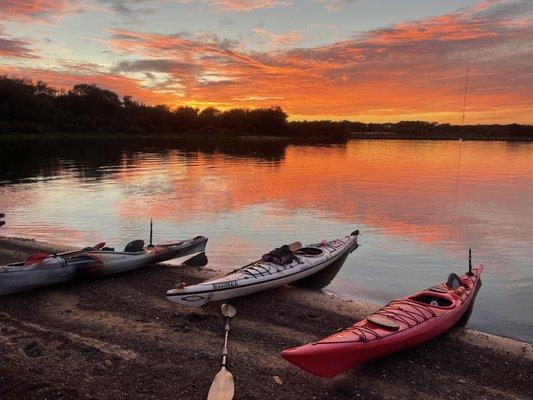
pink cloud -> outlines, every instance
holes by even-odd
[[[533,20],[525,18],[530,3],[521,1],[515,2],[486,1],[481,5],[440,16],[399,23],[389,27],[373,30],[341,42],[312,48],[279,48],[266,51],[250,51],[240,42],[222,39],[215,35],[161,34],[123,29],[111,29],[106,43],[120,56],[128,57],[106,72],[91,67],[82,74],[79,67],[65,66],[66,73],[58,73],[57,83],[63,78],[68,82],[101,82],[122,93],[127,89],[139,99],[152,103],[211,105],[227,107],[253,107],[279,105],[292,115],[320,118],[326,116],[382,119],[417,118],[444,121],[461,114],[465,67],[472,68],[468,104],[469,115],[482,115],[496,110],[514,120],[531,122],[533,72],[530,67],[533,51],[529,45],[533,32]],[[278,35],[257,27],[254,31],[276,46],[289,46],[299,41],[298,32]]]
[[[0,20],[11,20],[34,21],[46,22],[50,19],[59,17],[66,13],[69,7],[69,0],[2,0],[0,4]]]
[[[334,111],[336,116],[369,115],[427,114],[428,118],[439,119],[440,113],[446,118],[461,108],[464,70],[468,65],[472,72],[470,103],[480,110],[490,110],[495,107],[519,114],[523,119],[524,110],[531,107],[531,72],[527,65],[533,51],[525,45],[533,33],[533,24],[499,2],[487,6],[420,20],[400,23],[387,28],[374,30],[349,40],[319,47],[256,52],[245,50],[240,43],[221,40],[215,36],[193,37],[181,34],[167,35],[113,29],[110,44],[122,53],[140,59],[119,65],[122,73],[147,71],[167,73],[181,88],[176,102],[192,102],[210,104],[231,104],[235,106],[257,106],[272,105],[272,99],[293,115],[330,115]],[[300,39],[297,32],[280,35],[256,27],[253,32],[264,37],[272,44],[287,45]]]
[[[144,102],[153,104],[158,103],[168,103],[172,101],[174,97],[163,92],[157,92],[143,86],[142,82],[136,79],[104,72],[90,65],[76,64],[71,64],[63,71],[59,71],[37,68],[13,68],[0,66],[0,74],[14,75],[34,80],[42,80],[54,87],[67,90],[80,83],[93,83],[113,91],[121,95],[132,95],[137,99]]]
[[[263,37],[267,39],[269,44],[273,46],[282,46],[291,45],[301,41],[303,37],[299,31],[295,30],[282,34],[276,34],[264,29],[260,28],[253,28],[252,32],[257,35]]]
[[[341,10],[343,8],[348,5],[356,2],[358,0],[314,0],[315,4],[316,3],[324,4],[325,9],[330,12],[333,12]]]
[[[210,2],[215,6],[221,11],[248,11],[256,9],[260,9],[269,8],[280,6],[287,6],[293,3],[289,1],[271,0],[211,0]]]
[[[39,58],[30,48],[31,42],[27,40],[16,38],[11,37],[4,34],[2,29],[0,26],[0,57],[11,58]]]

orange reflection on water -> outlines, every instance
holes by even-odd
[[[274,204],[288,213],[303,210],[315,213],[317,218],[330,217],[347,222],[361,223],[393,233],[412,234],[425,243],[452,239],[457,240],[472,235],[490,234],[490,229],[523,230],[518,235],[533,234],[533,228],[518,224],[513,225],[512,221],[532,214],[523,197],[532,198],[533,184],[533,155],[529,147],[496,142],[427,141],[423,142],[395,141],[353,141],[344,146],[320,147],[287,147],[282,158],[277,161],[231,157],[221,154],[206,155],[202,153],[185,155],[174,150],[154,169],[154,161],[141,158],[135,161],[132,167],[118,176],[125,184],[133,182],[146,190],[124,196],[116,204],[118,212],[122,217],[134,216],[141,210],[155,218],[178,221],[200,216],[204,219],[215,218],[220,214],[239,211],[251,206]],[[493,222],[495,213],[509,222],[509,226],[498,226]]]

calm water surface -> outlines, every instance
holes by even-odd
[[[298,146],[275,142],[232,142],[228,143],[181,141],[151,143],[147,141],[123,142],[101,140],[89,142],[0,142],[0,212],[7,213],[6,224],[0,233],[83,246],[104,240],[118,248],[138,237],[147,239],[149,218],[153,217],[156,225],[155,240],[165,241],[202,234],[210,238],[207,250],[210,267],[226,271],[244,264],[274,247],[297,240],[310,242],[338,237],[359,227],[361,247],[351,255],[327,290],[348,297],[382,304],[445,279],[451,271],[464,272],[468,247],[473,249],[474,262],[486,264],[485,277],[469,327],[507,336],[533,341],[533,239],[533,143],[430,141],[351,141],[346,144],[326,146]]]

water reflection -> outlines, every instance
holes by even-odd
[[[162,163],[177,150],[184,159],[193,158],[199,153],[205,156],[224,155],[246,159],[258,159],[263,162],[276,163],[283,159],[285,150],[290,142],[282,141],[257,142],[253,139],[248,140],[207,138],[202,140],[184,139],[159,139],[155,141],[148,138],[119,139],[93,138],[93,139],[63,140],[10,140],[0,141],[0,182],[4,184],[21,182],[35,178],[41,179],[71,173],[73,177],[90,180],[102,180],[117,170],[114,167],[134,167],[140,161],[158,158]]]
[[[317,290],[322,289],[328,286],[338,274],[343,265],[350,253],[348,253],[340,258],[332,264],[326,268],[310,276],[300,280],[292,283],[291,286],[304,287]]]
[[[532,303],[533,271],[530,267],[533,256],[533,209],[530,205],[533,194],[533,145],[528,143],[436,141],[358,141],[326,146],[298,145],[274,141],[219,141],[203,140],[171,140],[101,141],[56,143],[0,142],[0,211],[7,213],[2,233],[82,246],[104,240],[122,247],[131,238],[147,238],[146,223],[151,216],[156,223],[155,242],[199,235],[209,236],[208,254],[213,268],[229,270],[253,260],[270,249],[298,240],[309,243],[334,238],[360,228],[362,246],[346,262],[327,288],[340,294],[381,304],[441,281],[451,272],[464,273],[466,249],[474,249],[474,260],[487,264],[486,279],[470,324],[480,329],[533,339],[533,316],[523,317],[523,305]]]

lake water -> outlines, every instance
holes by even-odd
[[[486,264],[483,282],[469,327],[533,342],[533,143],[434,141],[356,141],[335,145],[294,145],[273,141],[240,141],[218,142],[205,139],[200,141],[159,141],[137,140],[130,142],[114,140],[72,141],[0,141],[0,212],[6,213],[6,225],[0,229],[0,234],[82,246],[104,241],[118,249],[135,238],[147,239],[149,218],[154,218],[156,242],[202,235],[209,236],[207,252],[210,267],[226,271],[256,259],[263,253],[282,244],[299,240],[306,243],[335,238],[360,228],[360,248],[349,257],[327,290],[346,297],[368,301],[379,305],[446,279],[450,272],[466,271],[468,249],[472,247],[474,263]],[[175,283],[170,281],[161,294]]]

